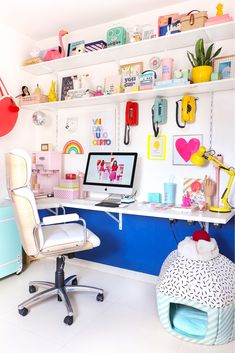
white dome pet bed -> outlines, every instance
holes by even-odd
[[[158,311],[160,320],[167,331],[176,336],[187,341],[201,344],[210,345],[224,344],[232,341],[235,337],[234,294],[234,264],[227,258],[219,253],[218,247],[215,239],[194,241],[191,237],[187,237],[178,244],[178,249],[170,253],[162,265],[157,292]]]

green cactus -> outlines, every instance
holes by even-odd
[[[196,42],[195,47],[195,54],[191,53],[192,52],[187,51],[187,56],[193,68],[194,67],[206,65],[207,66],[212,66],[213,59],[218,56],[222,49],[222,47],[217,50],[213,55],[212,52],[214,44],[214,43],[210,45],[206,52],[205,49],[204,44],[204,40],[201,38]]]

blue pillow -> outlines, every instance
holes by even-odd
[[[175,304],[171,303],[171,310],[170,314],[171,322],[173,329],[178,332],[189,337],[201,339],[205,337],[208,324],[208,318],[207,313],[192,307],[180,304]]]

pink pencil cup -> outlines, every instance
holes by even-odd
[[[161,60],[162,68],[162,80],[171,80],[172,78],[173,67],[173,63],[174,59],[172,58],[165,58]]]

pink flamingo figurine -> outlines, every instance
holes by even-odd
[[[60,46],[58,50],[56,49],[52,49],[47,51],[43,59],[44,61],[48,61],[65,57],[65,53],[64,46],[62,41],[62,37],[67,34],[68,34],[68,32],[64,30],[60,30],[59,34],[59,38]]]

